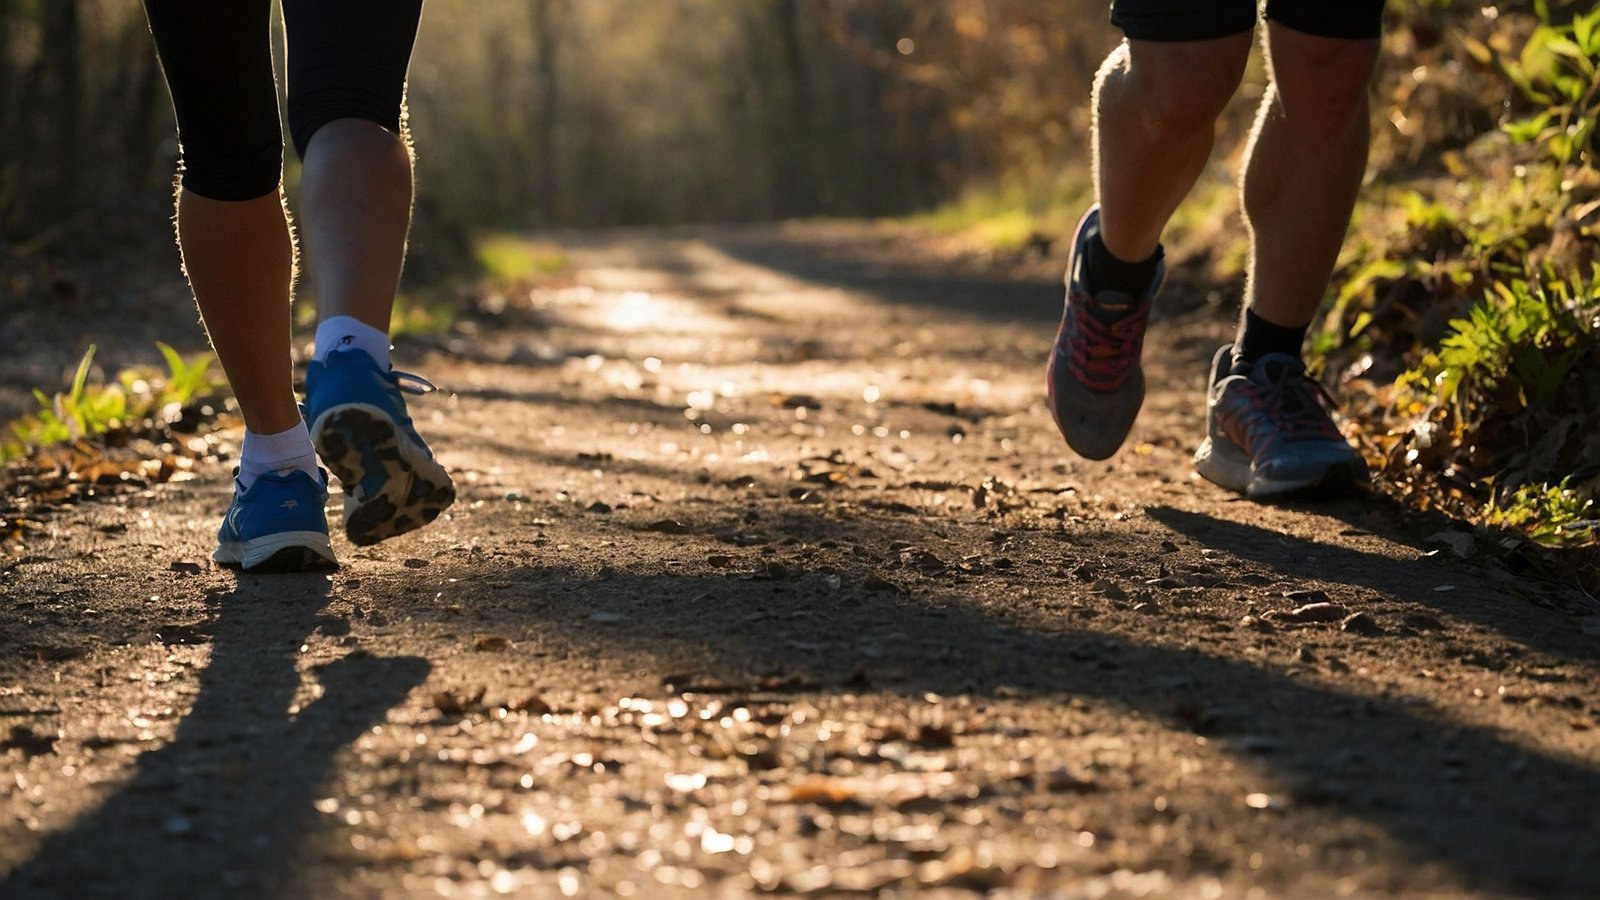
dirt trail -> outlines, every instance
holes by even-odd
[[[196,480],[67,510],[25,556],[0,562],[0,897],[636,896],[1219,897],[1600,896],[1600,607],[1578,591],[1525,580],[1454,552],[1382,499],[1289,509],[1244,504],[1195,479],[1188,460],[1202,428],[1201,373],[1230,326],[1214,309],[1157,322],[1147,352],[1152,396],[1127,448],[1109,464],[1070,458],[1042,406],[1042,365],[1060,302],[1058,283],[956,277],[879,248],[894,241],[863,225],[569,235],[572,281],[517,298],[430,350],[402,346],[400,361],[443,387],[412,410],[462,488],[454,513],[421,533],[366,550],[335,540],[344,565],[334,576],[235,577],[207,560],[228,477],[218,465]]]

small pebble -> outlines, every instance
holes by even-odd
[[[1358,612],[1342,620],[1340,626],[1342,631],[1367,636],[1381,635],[1383,630],[1369,613],[1363,612]]]

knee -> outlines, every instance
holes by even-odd
[[[280,185],[282,171],[282,140],[265,139],[245,145],[230,141],[187,140],[180,136],[181,155],[180,182],[184,189],[208,199],[231,202],[251,200],[273,193]]]
[[[1379,50],[1378,41],[1317,38],[1300,34],[1288,39],[1276,31],[1270,39],[1273,45],[1271,62],[1274,90],[1289,120],[1325,133],[1332,139],[1366,119],[1369,89]],[[1286,43],[1293,43],[1293,48],[1282,47]]]
[[[310,152],[304,156],[307,163],[301,183],[303,202],[311,203],[330,192],[335,195],[349,191],[358,176],[363,184],[391,184],[410,180],[411,160],[408,144],[386,126],[360,117],[344,117],[328,122],[316,130]]]
[[[376,125],[393,135],[401,135],[404,125],[403,101],[401,95],[369,91],[327,90],[291,95],[288,105],[288,116],[291,138],[297,154],[303,159],[313,137],[330,124],[342,120],[359,120]]]
[[[1127,63],[1127,80],[1148,128],[1155,135],[1177,138],[1213,128],[1240,84],[1248,61],[1251,36],[1242,35],[1213,41],[1174,43],[1130,42]]]

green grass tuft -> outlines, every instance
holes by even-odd
[[[475,259],[485,276],[491,280],[505,282],[523,282],[558,274],[567,268],[568,260],[564,251],[558,246],[516,235],[503,233],[492,233],[478,238],[474,243],[473,251]]]
[[[12,421],[7,428],[10,438],[0,445],[0,462],[21,458],[43,448],[101,435],[153,418],[174,419],[184,407],[223,391],[226,383],[212,370],[213,354],[199,353],[186,360],[174,348],[158,341],[157,346],[165,362],[165,370],[153,366],[135,367],[120,371],[110,382],[96,383],[92,378],[95,347],[91,346],[81,358],[67,390],[51,394],[36,388],[33,393],[39,404],[38,410]]]

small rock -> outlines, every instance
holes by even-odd
[[[436,710],[447,714],[458,715],[465,711],[465,705],[459,695],[450,691],[440,691],[434,693],[430,701]]]
[[[871,574],[866,577],[861,584],[863,588],[870,591],[899,592],[900,588],[899,585],[876,574]]]
[[[1422,631],[1439,631],[1445,628],[1444,624],[1435,616],[1421,612],[1414,612],[1405,615],[1402,619],[1403,624]]]
[[[1302,645],[1295,650],[1294,661],[1302,663],[1312,663],[1316,661],[1316,655],[1308,646]]]
[[[1325,591],[1314,589],[1285,592],[1283,596],[1287,599],[1297,603],[1304,604],[1328,601],[1329,597]]]
[[[908,549],[901,552],[901,560],[904,565],[918,569],[925,575],[936,575],[948,569],[948,563],[932,552],[924,550]]]
[[[429,561],[419,558],[409,558],[403,561],[404,567],[415,569],[425,568],[429,565]]]
[[[842,682],[843,686],[855,689],[870,689],[874,686],[869,673],[864,667],[858,666],[854,671],[849,678]]]
[[[644,530],[654,532],[677,535],[691,534],[691,527],[679,521],[671,519],[663,519],[646,526]]]
[[[1470,533],[1446,530],[1434,534],[1424,539],[1424,543],[1445,545],[1459,558],[1471,558],[1477,546],[1473,537]]]
[[[1383,630],[1372,616],[1365,612],[1358,612],[1347,617],[1340,622],[1341,631],[1367,636],[1375,636],[1383,634]]]
[[[1092,779],[1066,768],[1059,768],[1039,773],[1036,777],[1036,786],[1039,791],[1050,793],[1089,793],[1095,791],[1098,786]]]
[[[599,514],[608,514],[612,512],[613,508],[604,502],[596,501],[586,507],[586,511]]]
[[[474,645],[474,649],[481,652],[505,652],[511,648],[511,643],[508,639],[498,636],[485,636],[478,639]]]
[[[20,750],[25,758],[29,758],[54,752],[57,739],[56,735],[43,732],[38,732],[25,725],[15,725],[10,728],[8,735],[0,744],[0,751],[14,748]]]
[[[202,566],[198,563],[187,560],[175,560],[170,565],[170,570],[177,573],[189,575],[200,574],[203,570]]]
[[[544,715],[553,712],[553,706],[538,693],[533,693],[519,700],[512,701],[506,708],[512,711],[521,711],[536,715]]]
[[[1340,621],[1350,614],[1344,606],[1330,602],[1317,602],[1301,606],[1289,612],[1270,611],[1261,616],[1276,623],[1297,624],[1307,624]]]
[[[950,747],[954,745],[954,730],[951,725],[943,722],[922,723],[917,726],[911,736],[911,740],[924,747]]]
[[[1252,615],[1247,615],[1242,617],[1239,623],[1240,627],[1261,632],[1272,632],[1276,630],[1272,624],[1257,617]]]
[[[1284,808],[1285,804],[1281,798],[1262,792],[1254,792],[1247,795],[1244,800],[1246,806],[1252,809],[1263,810],[1280,810]]]
[[[1110,600],[1119,601],[1128,599],[1128,594],[1124,589],[1108,579],[1099,579],[1092,585],[1091,590]]]

